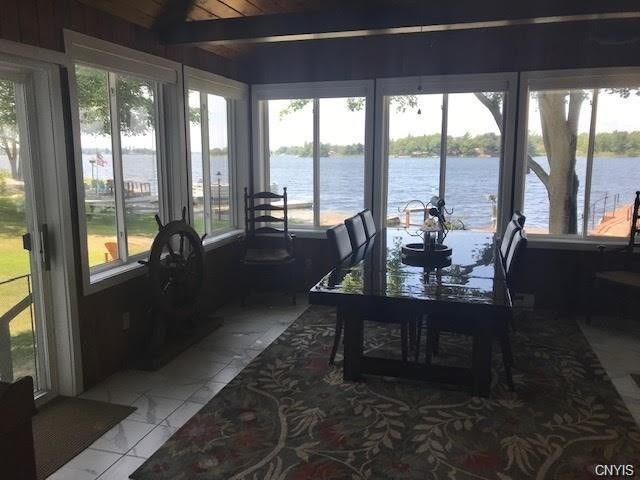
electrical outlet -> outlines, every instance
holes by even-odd
[[[123,330],[127,331],[130,327],[130,314],[129,312],[125,312],[122,314]]]

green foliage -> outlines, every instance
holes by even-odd
[[[13,82],[6,80],[0,80],[0,125],[15,128],[16,122],[16,115],[15,92]]]
[[[79,107],[84,132],[98,135],[111,133],[108,75],[106,71],[84,66],[76,66],[76,77]],[[152,82],[118,75],[116,82],[116,94],[121,134],[132,135],[143,134],[150,130],[154,122],[154,92]]]
[[[363,155],[364,151],[364,145],[359,143],[348,145],[334,145],[326,143],[320,143],[320,157],[359,155]],[[313,144],[310,142],[305,142],[305,144],[301,146],[282,146],[272,153],[281,154],[293,155],[301,157],[311,157],[313,154]]]
[[[602,156],[635,157],[640,156],[640,131],[615,131],[611,132],[606,132],[596,133],[595,138],[595,156],[602,157]],[[530,134],[528,138],[528,153],[532,156],[545,156],[544,144],[542,135],[536,134]],[[583,157],[587,155],[589,136],[587,132],[578,134],[576,154]]]
[[[280,120],[284,119],[287,116],[292,113],[297,112],[303,110],[306,106],[312,102],[312,99],[295,99],[290,101],[286,108],[280,111],[279,116]]]
[[[418,104],[417,96],[413,95],[405,95],[401,96],[393,96],[390,100],[390,104],[395,106],[397,112],[404,112],[410,108],[416,108]],[[308,105],[312,102],[312,99],[295,99],[290,101],[286,108],[280,111],[279,115],[280,121],[289,114],[303,110]],[[348,110],[352,112],[361,111],[365,108],[366,102],[364,97],[348,97],[346,100]]]
[[[7,195],[8,193],[7,180],[10,176],[8,172],[4,170],[0,170],[0,195]]]

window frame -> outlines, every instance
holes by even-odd
[[[524,202],[527,168],[529,99],[531,91],[562,89],[577,89],[594,90],[602,88],[622,87],[632,85],[640,85],[640,67],[606,67],[602,68],[571,69],[521,72],[518,95],[518,124],[515,169],[513,183],[513,202],[515,210],[523,210],[526,206]],[[592,249],[598,245],[623,245],[629,242],[627,238],[619,237],[588,235],[588,229],[584,231],[584,222],[588,219],[588,215],[583,215],[582,234],[558,235],[528,233],[530,244],[533,248],[573,249]],[[585,193],[584,206],[590,203],[594,143],[597,114],[597,96],[594,107],[593,102],[590,109],[589,141],[587,156],[587,169],[585,181]]]
[[[253,188],[258,191],[269,189],[270,162],[269,137],[268,127],[269,121],[266,101],[277,100],[312,99],[313,105],[313,225],[291,225],[290,230],[308,237],[324,238],[326,227],[320,226],[320,197],[319,172],[320,168],[319,153],[320,136],[319,127],[320,122],[319,99],[328,98],[365,97],[364,166],[364,190],[363,207],[373,209],[373,188],[374,164],[373,160],[374,122],[374,80],[357,80],[355,81],[338,81],[252,85],[252,108]]]
[[[117,284],[122,281],[143,274],[144,270],[138,261],[147,257],[147,252],[122,257],[122,253],[128,249],[125,223],[122,166],[122,152],[120,148],[120,130],[117,115],[116,97],[109,92],[109,102],[112,113],[110,120],[111,125],[112,160],[114,167],[114,182],[119,259],[93,267],[89,267],[86,216],[79,108],[75,70],[76,64],[106,71],[110,91],[117,75],[153,82],[154,88],[156,158],[158,182],[158,203],[161,220],[166,221],[171,215],[173,203],[177,200],[169,195],[173,189],[168,174],[171,170],[167,157],[168,144],[173,140],[169,130],[182,128],[180,118],[170,119],[166,118],[165,106],[166,100],[175,101],[171,97],[178,93],[177,87],[181,82],[181,64],[71,31],[65,30],[64,35],[67,58],[73,141],[75,162],[78,217],[83,291],[89,294]]]
[[[230,209],[231,226],[210,230],[210,209],[205,209],[205,236],[203,243],[206,250],[210,249],[238,238],[243,231],[244,225],[242,184],[248,185],[249,173],[247,161],[245,166],[239,159],[248,157],[248,144],[243,139],[248,137],[248,96],[249,88],[246,84],[184,65],[184,107],[186,150],[186,166],[185,189],[188,200],[187,209],[190,223],[193,222],[192,164],[189,113],[189,91],[198,91],[200,98],[201,120],[201,141],[209,143],[208,114],[208,94],[224,98],[227,104],[227,141],[229,184],[231,188]],[[202,152],[203,172],[203,198],[206,203],[205,184],[211,181],[210,175],[205,176],[204,152]]]
[[[403,77],[376,80],[376,141],[375,168],[376,172],[374,188],[374,215],[379,225],[385,225],[387,217],[388,185],[388,172],[389,112],[388,97],[400,95],[449,94],[481,92],[505,92],[505,98],[503,108],[503,152],[500,165],[500,173],[498,181],[498,196],[496,229],[499,234],[507,223],[512,211],[512,191],[516,134],[515,118],[516,120],[518,74],[513,72],[508,73]],[[442,193],[446,180],[446,165],[447,111],[443,108],[441,130],[444,140],[441,145],[440,164],[440,192]],[[448,106],[446,95],[443,99],[443,106]]]

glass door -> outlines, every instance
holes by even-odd
[[[47,392],[51,387],[47,342],[46,313],[49,265],[47,247],[47,226],[43,221],[43,190],[40,180],[35,144],[37,123],[34,119],[35,108],[29,75],[16,70],[0,70],[0,381],[11,382],[23,376],[32,376],[36,395]]]

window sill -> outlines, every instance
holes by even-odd
[[[84,291],[85,295],[92,294],[117,285],[131,279],[142,275],[146,273],[146,267],[140,264],[136,261],[128,264],[121,265],[91,274],[89,278],[89,283],[85,285]]]
[[[578,238],[565,239],[559,238],[550,238],[543,235],[528,234],[528,247],[534,249],[566,250],[579,251],[597,251],[599,245],[610,247],[625,246],[628,242],[627,238],[621,238],[617,239],[604,237],[605,238],[576,239]]]
[[[123,283],[129,280],[146,274],[147,270],[145,265],[141,265],[137,261],[125,265],[121,265],[99,272],[90,275],[89,283],[85,285],[84,294],[89,295]],[[233,230],[224,232],[210,238],[206,238],[203,247],[206,254],[215,249],[233,242],[241,238],[245,231],[238,229]]]
[[[232,229],[234,230],[223,231],[214,235],[210,237],[209,236],[205,237],[203,244],[204,251],[208,252],[217,248],[228,244],[240,239],[244,236],[244,230],[240,229]]]
[[[289,231],[290,233],[295,234],[296,238],[321,239],[326,239],[326,230],[324,229],[308,228],[310,229],[300,228],[290,228]]]

